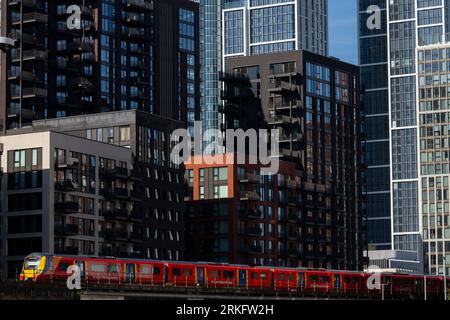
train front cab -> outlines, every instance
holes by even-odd
[[[51,256],[39,253],[34,253],[27,256],[24,260],[22,270],[19,276],[19,281],[27,281],[29,280],[36,281],[39,279],[43,279],[48,272],[51,267]]]

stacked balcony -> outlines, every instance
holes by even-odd
[[[47,57],[47,53],[44,47],[47,30],[48,16],[44,5],[44,1],[34,0],[8,0],[10,17],[8,29],[9,36],[16,40],[16,46],[12,48],[9,57],[10,61],[8,73],[8,85],[10,102],[8,108],[8,119],[9,127],[14,127],[18,124],[30,123],[35,117],[36,112],[40,112],[44,108],[47,95],[44,82],[45,76],[45,61]]]
[[[149,12],[153,10],[153,2],[149,0],[125,0],[127,1],[123,1],[125,9],[126,10],[132,12]]]
[[[78,235],[79,231],[78,225],[74,224],[56,224],[55,227],[55,235],[61,237],[66,237]]]

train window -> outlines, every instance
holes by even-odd
[[[224,271],[223,273],[223,277],[226,278],[230,279],[234,278],[234,272],[232,271]]]
[[[67,271],[67,270],[70,265],[69,263],[60,263],[58,269],[61,271]]]
[[[151,267],[153,266],[145,265],[141,265],[140,267],[140,271],[142,275],[152,275],[153,268]]]
[[[344,279],[344,283],[349,284],[351,281],[352,280],[348,277],[345,277]]]
[[[328,276],[324,276],[320,277],[320,282],[324,283],[323,282],[327,283],[330,282],[330,277]]]
[[[355,277],[353,279],[353,283],[356,284],[358,284],[359,283],[359,279]]]
[[[279,274],[278,276],[278,280],[283,281],[285,280],[285,278],[284,274]]]
[[[188,277],[190,277],[192,274],[191,270],[189,269],[183,269],[183,276]]]
[[[160,267],[153,267],[153,274],[158,275],[162,274],[161,273],[161,271]]]
[[[310,275],[309,278],[310,281],[317,282],[318,280],[318,276],[312,275]]]
[[[220,271],[218,270],[211,270],[209,273],[209,277],[213,278],[217,278],[216,279],[221,277],[220,275]]]
[[[117,264],[110,264],[108,267],[108,272],[111,273],[118,273],[120,272],[119,265]]]
[[[93,272],[99,272],[104,273],[106,269],[106,268],[105,264],[93,263],[91,264],[90,265],[90,271]]]
[[[181,274],[181,270],[178,268],[173,268],[172,271],[172,275],[175,276],[180,276]]]
[[[258,280],[259,276],[258,278],[258,273],[254,272],[252,272],[251,275],[251,279],[254,280]]]
[[[260,275],[260,279],[263,280],[268,279],[268,273],[264,272],[263,271]]]
[[[287,280],[290,281],[295,281],[295,275],[293,274],[288,274],[287,276]]]

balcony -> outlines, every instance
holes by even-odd
[[[138,26],[145,26],[149,24],[147,22],[146,24],[145,18],[143,18],[140,14],[132,13],[128,13],[127,15],[126,13],[126,18],[124,21],[124,23],[131,25]]]
[[[38,76],[32,72],[28,71],[24,71],[20,72],[20,70],[16,69],[8,71],[8,80],[20,80],[29,82],[42,83],[43,83],[43,80],[38,78]]]
[[[7,109],[7,115],[9,118],[20,117],[28,119],[34,119],[34,111],[30,109],[24,108],[19,107],[21,106],[12,106]]]
[[[69,46],[70,50],[73,51],[87,52],[95,50],[94,49],[94,42],[92,39],[88,38],[77,38],[73,40],[73,41]]]
[[[56,162],[54,166],[58,169],[74,169],[78,168],[79,160],[78,158],[68,157],[59,157]]]
[[[71,236],[78,235],[79,231],[78,225],[74,224],[64,224],[66,225],[61,224],[57,224],[56,226],[55,224],[55,235],[58,236],[64,236],[66,237]]]
[[[260,246],[251,246],[250,248],[249,246],[248,253],[251,254],[263,254],[264,252],[262,247]]]
[[[100,171],[100,175],[104,176],[102,177],[118,178],[122,178],[124,179],[128,177],[128,169],[123,167],[116,167],[112,168],[102,168]]]
[[[256,174],[248,173],[247,173],[239,179],[240,183],[258,184],[260,183],[260,176]]]
[[[268,91],[273,94],[282,95],[298,95],[299,93],[297,85],[291,83],[280,81],[276,81],[274,82],[269,84],[269,88]]]
[[[264,231],[260,228],[248,228],[246,233],[249,236],[258,237],[262,237],[262,232]]]
[[[249,220],[257,220],[264,219],[264,217],[261,211],[259,210],[241,210],[240,214],[240,218],[242,219]]]
[[[67,179],[60,182],[56,182],[55,185],[55,189],[59,191],[63,191],[67,192],[74,191],[78,190],[79,184],[70,179]]]
[[[257,193],[253,191],[241,191],[239,194],[240,200],[243,201],[259,201],[260,199],[260,195]]]
[[[103,233],[103,237],[108,241],[117,241],[128,242],[129,237],[129,233],[127,231],[115,230],[107,230]]]
[[[94,88],[92,82],[87,79],[83,77],[76,77],[70,81],[70,84],[72,88],[87,90]]]
[[[100,195],[104,196],[105,198],[120,199],[127,199],[128,197],[128,190],[123,188],[116,188],[114,189],[101,189],[100,191]]]
[[[225,90],[221,90],[221,98],[222,100],[231,101],[253,98],[255,97],[255,95],[251,88],[245,88],[247,87],[243,88],[232,88],[236,90],[233,90],[229,89]]]
[[[291,213],[287,215],[287,221],[291,223],[296,223],[301,221],[301,216],[298,214]]]
[[[140,40],[146,40],[147,38],[147,36],[144,30],[145,29],[136,28],[132,27],[128,27],[122,31],[122,35],[126,37],[134,38]]]
[[[54,204],[54,209],[56,213],[69,214],[74,214],[78,213],[79,209],[79,207],[78,203],[72,202],[59,202]]]
[[[225,82],[232,84],[250,84],[250,80],[249,80],[248,76],[242,73],[233,73],[233,74],[221,71],[219,74],[219,80]]]
[[[11,56],[12,62],[18,62],[22,58],[23,61],[27,61],[38,60],[44,61],[47,57],[47,52],[43,50],[36,49],[26,50],[21,51],[19,47],[11,52]],[[24,53],[21,55],[22,51]]]
[[[29,13],[25,13],[21,18],[20,14],[14,15],[13,14],[12,21],[12,25],[20,24],[21,23],[25,24],[40,23],[45,24],[48,22],[48,18],[47,14],[36,12],[31,12]]]
[[[37,46],[43,47],[45,45],[43,37],[39,37],[35,35],[32,34],[22,33],[19,31],[16,32],[10,35],[10,37],[19,41],[21,41],[24,43],[32,45]]]
[[[31,88],[24,88],[23,91],[22,98],[43,98],[47,97],[47,90],[45,89],[33,87],[29,87]]]
[[[292,118],[289,116],[279,115],[275,115],[268,120],[268,124],[271,125],[290,125],[292,122]]]
[[[126,0],[125,3],[125,7],[129,10],[133,10],[141,11],[141,10],[145,11],[149,11],[153,10],[153,2],[148,0]]]
[[[129,216],[129,214],[128,210],[124,209],[116,209],[112,210],[108,210],[103,212],[103,217],[104,215],[105,219],[114,220],[128,220]]]

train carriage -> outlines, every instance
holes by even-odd
[[[158,261],[152,260],[124,259],[109,257],[98,257],[66,256],[38,253],[33,253],[25,258],[23,266],[19,279],[23,281],[31,280],[38,284],[49,282],[61,284],[66,281],[74,265],[80,270],[80,278],[83,287],[89,287],[97,284],[141,286],[181,287],[224,290],[225,289],[260,291],[277,294],[285,294],[310,295],[327,297],[332,295],[340,297],[400,299],[423,299],[426,293],[428,299],[442,299],[444,295],[444,278],[436,276],[427,276],[400,274],[382,274],[376,279],[368,279],[375,275],[358,272],[289,268],[250,267],[251,266],[207,263]],[[372,287],[367,284],[373,280],[378,280],[380,286]],[[447,287],[450,292],[450,279],[447,279]]]

